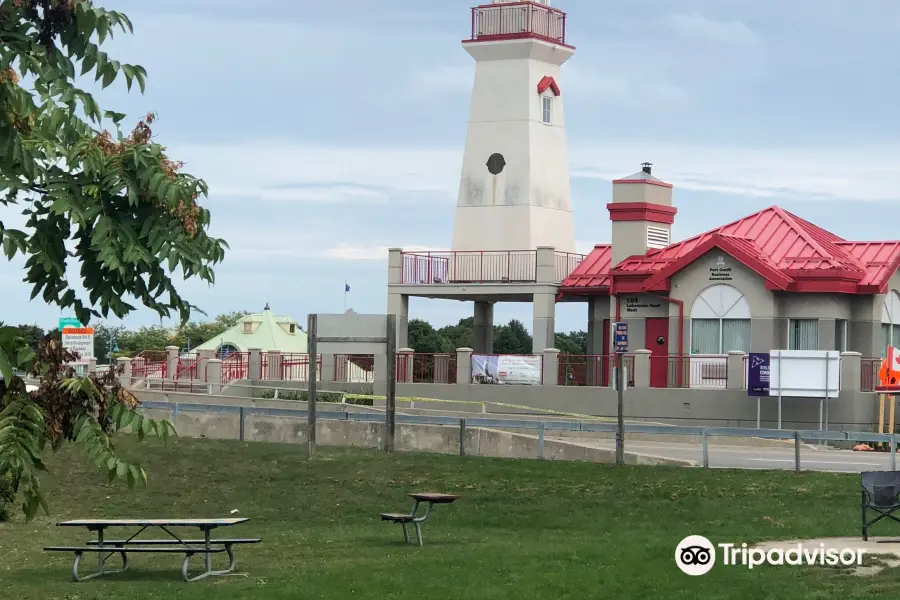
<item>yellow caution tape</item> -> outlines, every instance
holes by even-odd
[[[434,403],[457,404],[488,405],[506,408],[510,408],[544,414],[548,414],[600,421],[611,420],[610,418],[599,417],[594,415],[586,415],[577,413],[558,411],[551,409],[541,408],[505,403],[486,401],[456,400],[416,397],[396,397],[397,402],[413,402]],[[381,396],[358,394],[352,394],[346,393],[343,397],[350,398],[381,400],[386,400],[386,396]]]

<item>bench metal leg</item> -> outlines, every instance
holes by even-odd
[[[403,522],[405,523],[401,523],[402,525],[405,543],[409,543],[409,537],[408,532],[407,523]]]
[[[128,566],[127,554],[123,551],[115,552],[115,551],[105,556],[103,552],[98,552],[99,560],[99,571],[85,576],[80,576],[78,572],[83,552],[75,552],[72,573],[73,581],[77,582],[89,580],[104,575],[118,574],[126,571]],[[120,554],[122,561],[122,569],[109,570],[105,568],[105,561],[114,552]]]
[[[189,565],[191,558],[195,553],[191,552],[186,552],[181,571],[184,582],[194,582],[212,576],[226,575],[233,572],[236,566],[236,562],[231,544],[226,544],[225,549],[229,562],[228,568],[224,570],[212,570],[211,563],[212,553],[207,552],[204,559],[205,571],[193,577],[189,576]]]
[[[423,540],[421,531],[420,522],[416,521],[414,523],[415,525],[418,543],[419,547],[423,546]]]

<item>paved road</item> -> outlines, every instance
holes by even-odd
[[[709,467],[718,468],[765,469],[794,469],[794,450],[792,444],[784,448],[769,448],[726,446],[709,444]],[[853,473],[870,470],[890,470],[890,457],[889,453],[859,452],[824,448],[820,450],[813,450],[801,448],[801,469],[808,470],[842,472]],[[697,444],[643,442],[626,442],[625,447],[626,451],[665,457],[694,460],[702,464],[701,446]],[[562,441],[573,442],[593,447],[614,449],[614,441],[579,438],[553,438]]]

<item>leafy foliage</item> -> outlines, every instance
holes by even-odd
[[[107,470],[110,482],[117,478],[125,479],[130,487],[147,481],[146,472],[137,464],[131,464],[118,458],[110,435],[128,429],[142,439],[149,435],[159,436],[164,442],[176,432],[168,421],[156,421],[136,412],[140,402],[128,391],[120,386],[118,372],[113,370],[76,378],[70,363],[79,357],[62,347],[61,343],[50,335],[44,338],[36,355],[24,346],[12,327],[2,327],[0,331],[0,368],[5,384],[0,392],[0,476],[12,481],[12,494],[22,491],[24,511],[27,519],[33,518],[40,507],[50,512],[41,495],[39,473],[46,470],[41,457],[46,447],[56,450],[65,442],[75,442],[84,448],[87,456],[96,466]],[[36,391],[26,393],[24,381],[13,373],[14,368],[27,371],[41,383]],[[23,349],[13,364],[4,361],[11,348]]]
[[[410,347],[420,353],[445,353],[452,352],[461,347],[472,347],[474,339],[474,318],[461,319],[457,325],[447,326],[437,329],[425,321],[417,319],[410,320],[408,326],[408,340]],[[520,321],[513,319],[506,325],[495,325],[493,335],[493,348],[495,353],[504,354],[532,354],[532,338]],[[587,333],[582,331],[566,333],[555,333],[555,347],[565,354],[585,354],[587,350]]]
[[[75,84],[91,77],[105,89],[122,75],[128,88],[146,88],[146,72],[142,67],[118,62],[99,48],[117,29],[131,33],[132,24],[125,14],[96,7],[91,0],[0,0],[0,204],[26,217],[23,225],[10,228],[0,220],[0,248],[8,260],[22,256],[33,297],[72,311],[85,325],[96,316],[124,316],[137,308],[125,299],[131,297],[163,316],[177,315],[186,324],[195,307],[179,295],[172,279],[180,268],[179,276],[214,282],[213,266],[223,259],[227,244],[206,234],[211,215],[198,202],[208,191],[205,182],[181,171],[183,165],[167,157],[164,147],[152,139],[156,115],[150,112],[125,135],[121,129],[125,114],[102,110],[91,94]],[[142,468],[119,460],[108,436],[127,427],[142,437],[150,434],[168,437],[173,426],[136,414],[137,400],[119,385],[114,371],[100,377],[75,378],[67,364],[77,357],[63,350],[59,340],[47,335],[35,349],[33,335],[11,327],[0,327],[0,477],[12,479],[14,490],[22,492],[26,517],[31,519],[41,507],[48,509],[41,495],[38,474],[45,469],[41,457],[47,443],[54,449],[67,440],[83,446],[95,464],[132,485],[147,480]],[[39,391],[28,393],[16,370],[24,370],[41,379]],[[72,258],[88,298],[81,297],[68,285]]]

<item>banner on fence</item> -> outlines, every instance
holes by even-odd
[[[514,384],[529,385],[540,385],[542,380],[542,364],[541,355],[477,355],[473,354],[471,359],[472,363],[472,383]]]
[[[747,387],[749,396],[769,396],[770,374],[770,357],[769,353],[750,353],[748,359]]]

